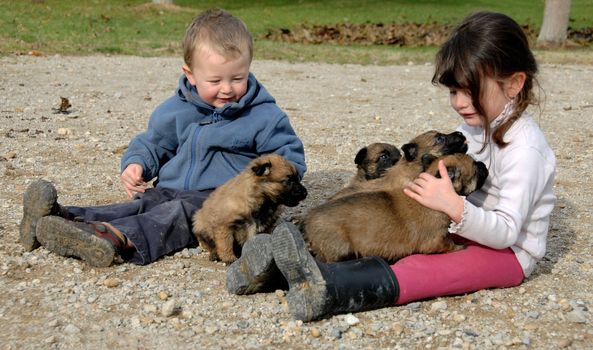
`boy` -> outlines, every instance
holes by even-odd
[[[124,260],[137,264],[148,264],[167,254],[196,243],[191,230],[192,213],[199,208],[212,190],[238,174],[251,160],[263,154],[278,153],[294,163],[301,178],[306,170],[303,145],[291,126],[287,116],[275,103],[274,99],[249,71],[252,58],[252,38],[244,23],[224,10],[208,10],[198,16],[188,28],[183,44],[185,63],[176,93],[155,109],[150,119],[147,130],[133,138],[121,161],[121,180],[127,195],[135,199],[124,203],[95,207],[65,207],[58,204],[56,190],[51,183],[41,180],[32,183],[24,194],[20,239],[25,249],[30,251],[40,244],[59,255],[79,257],[94,266],[109,266],[118,253]],[[147,181],[155,178],[154,188],[148,188]]]

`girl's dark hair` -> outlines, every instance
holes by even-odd
[[[504,134],[521,115],[530,104],[536,103],[536,99],[532,91],[536,78],[538,67],[525,34],[521,27],[511,18],[501,13],[485,12],[478,12],[468,16],[457,26],[438,52],[436,56],[435,72],[432,79],[433,84],[469,91],[474,108],[481,115],[484,131],[485,143],[480,152],[485,148],[491,132],[489,123],[485,114],[481,101],[482,88],[486,77],[490,77],[496,80],[501,80],[509,77],[517,72],[523,72],[527,75],[522,89],[516,97],[514,109],[511,116],[493,133],[492,138],[497,145],[503,147],[507,144],[504,140]]]

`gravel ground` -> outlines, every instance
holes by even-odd
[[[557,192],[558,202],[552,217],[548,252],[533,275],[519,287],[430,300],[309,323],[295,322],[287,311],[283,292],[238,297],[227,293],[224,287],[226,265],[208,261],[206,253],[190,248],[144,267],[124,263],[101,269],[55,255],[42,248],[26,254],[18,242],[18,227],[22,214],[22,192],[33,179],[44,178],[56,183],[62,204],[95,205],[127,200],[118,179],[119,159],[130,138],[143,129],[153,108],[175,90],[182,61],[172,58],[106,57],[0,57],[0,172],[4,185],[0,197],[0,345],[3,349],[138,348],[205,348],[209,349],[280,348],[355,349],[417,348],[508,349],[592,348],[593,260],[591,166],[593,126],[593,66],[542,65],[541,83],[547,100],[535,113],[558,158]],[[380,67],[351,65],[295,64],[271,61],[255,61],[252,69],[287,112],[305,144],[309,169],[304,181],[311,195],[299,207],[286,211],[286,217],[297,217],[343,186],[353,174],[355,151],[372,141],[390,142],[400,146],[417,134],[432,128],[450,132],[460,122],[448,105],[448,92],[430,85],[432,66],[428,64]],[[53,113],[63,96],[73,104],[68,115]]]

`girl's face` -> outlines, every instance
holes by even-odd
[[[486,120],[490,123],[503,111],[505,105],[510,101],[509,94],[504,92],[507,88],[509,81],[499,81],[489,77],[485,77],[484,83],[480,100],[485,113]],[[473,105],[471,96],[468,90],[464,89],[450,88],[450,103],[454,110],[464,119],[465,123],[471,126],[477,126],[482,127],[482,120],[480,116]]]
[[[183,66],[183,70],[190,83],[195,86],[201,99],[208,104],[217,108],[221,108],[227,103],[237,102],[243,97],[247,90],[248,77],[251,60],[248,54],[243,54],[237,58],[230,60],[212,50],[205,48],[195,50],[192,67]]]

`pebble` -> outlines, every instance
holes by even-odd
[[[56,343],[57,339],[56,336],[52,335],[44,339],[44,343],[48,344],[52,344]]]
[[[75,334],[80,332],[80,329],[74,325],[73,324],[69,324],[65,326],[64,331],[69,334]]]
[[[566,320],[573,323],[586,323],[587,321],[585,315],[582,311],[578,309],[575,309],[567,314],[566,315]]]
[[[109,288],[114,288],[119,286],[121,282],[119,279],[115,278],[108,278],[103,281],[103,283],[104,285]]]
[[[161,314],[165,317],[169,317],[174,315],[180,312],[180,309],[175,299],[171,299],[166,302],[163,305],[161,310]]]
[[[430,307],[431,312],[438,312],[443,311],[447,309],[447,303],[444,301],[438,301],[433,303],[432,303]]]
[[[358,318],[351,314],[348,314],[344,316],[344,318],[345,322],[350,326],[352,326],[357,325],[360,321]]]
[[[311,336],[315,338],[317,338],[321,336],[321,331],[316,327],[312,327],[310,331],[311,332]]]

